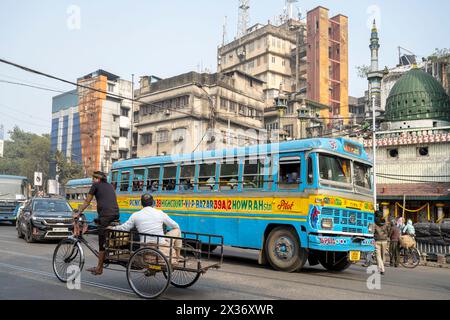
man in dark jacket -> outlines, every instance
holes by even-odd
[[[90,203],[95,195],[97,206],[98,218],[96,221],[98,225],[99,246],[98,267],[89,268],[88,271],[95,275],[101,275],[103,271],[103,265],[105,257],[105,251],[107,227],[111,225],[114,221],[119,220],[119,208],[113,186],[107,182],[106,176],[103,172],[97,171],[93,173],[93,182],[86,200],[79,208],[79,215],[90,205]]]
[[[390,257],[390,266],[393,267],[393,266],[398,267],[399,263],[399,258],[400,244],[399,244],[401,232],[395,220],[394,219],[391,223],[389,234],[390,236],[390,243],[389,247]]]
[[[377,211],[375,214],[375,231],[374,235],[376,247],[377,264],[379,272],[384,276],[385,268],[384,264],[385,260],[385,253],[387,248],[388,236],[389,238],[388,231],[388,227],[385,222],[382,211]]]

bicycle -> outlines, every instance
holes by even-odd
[[[408,248],[401,247],[399,253],[400,257],[399,262],[403,267],[412,269],[417,267],[420,263],[420,259],[421,255],[419,250],[416,247]],[[366,263],[363,265],[368,267],[372,265],[377,265],[376,250],[373,251],[366,254]],[[388,248],[385,253],[391,256]]]
[[[198,280],[201,275],[211,268],[219,268],[223,262],[223,236],[197,233],[182,232],[182,237],[175,237],[120,231],[108,230],[106,238],[106,256],[104,264],[105,270],[110,265],[118,265],[124,267],[129,285],[136,294],[142,298],[149,299],[157,298],[165,292],[170,284],[180,288],[186,288],[191,286]],[[92,247],[83,235],[92,233],[97,230],[90,231],[71,236],[61,241],[55,249],[53,256],[53,270],[57,278],[62,282],[72,281],[81,273],[85,260],[83,244],[98,258],[98,251]],[[210,252],[202,254],[201,248],[206,245],[220,247],[220,256],[218,261],[209,261],[211,257]],[[173,254],[175,250],[173,245],[176,240],[181,240],[182,244],[181,251],[182,260],[174,261]],[[79,219],[75,219],[74,223],[81,223]],[[199,239],[208,239],[203,242]]]

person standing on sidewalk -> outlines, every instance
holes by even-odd
[[[381,211],[377,211],[375,215],[375,231],[374,235],[376,246],[377,264],[379,272],[384,276],[385,270],[385,265],[384,267],[385,257],[385,253],[387,248],[388,236],[388,227]]]
[[[397,268],[399,264],[399,260],[400,242],[399,244],[401,233],[400,229],[395,222],[390,224],[392,225],[391,226],[389,231],[390,243],[389,247],[390,257],[390,266],[393,267],[395,266]]]

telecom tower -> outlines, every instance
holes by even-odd
[[[249,0],[239,0],[239,9],[238,28],[237,37],[239,38],[245,35],[247,32],[248,27],[249,23],[249,8],[250,8],[249,4]]]

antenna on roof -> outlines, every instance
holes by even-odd
[[[243,36],[247,33],[247,29],[249,24],[249,8],[250,8],[249,4],[249,0],[239,0],[239,9],[238,28],[237,37],[239,38]]]

